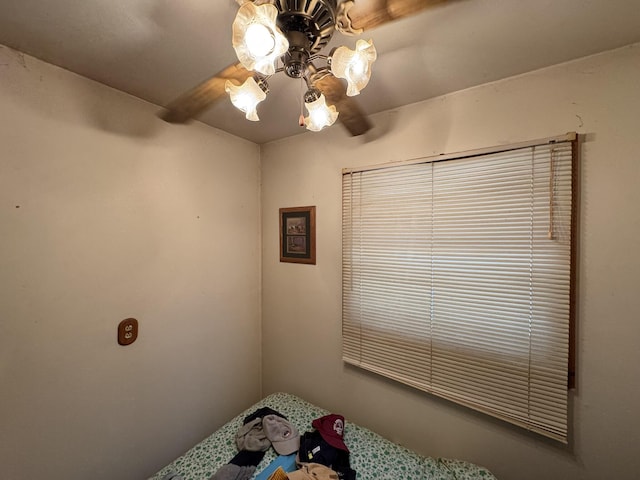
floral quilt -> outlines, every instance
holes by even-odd
[[[494,476],[485,468],[461,460],[425,457],[396,444],[365,428],[351,423],[347,420],[344,433],[344,440],[350,451],[350,465],[357,473],[357,480],[496,480]],[[311,424],[313,420],[331,413],[293,395],[285,393],[275,393],[268,396],[231,420],[225,425],[154,475],[148,480],[160,480],[175,472],[181,480],[208,480],[223,465],[229,462],[236,454],[235,435],[247,415],[262,407],[270,407],[284,415],[302,433],[313,430]],[[258,466],[254,478],[277,457],[275,451],[271,448]]]

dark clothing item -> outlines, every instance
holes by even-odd
[[[340,480],[356,480],[356,471],[350,468],[349,452],[336,448],[325,441],[318,430],[311,432],[307,432],[302,435],[300,439],[300,446],[298,454],[300,463],[318,463],[326,466],[335,471],[338,475]]]
[[[263,418],[268,415],[272,414],[287,419],[284,415],[268,407],[262,407],[249,415],[244,419],[243,424],[246,424],[253,420],[257,418]]]
[[[264,451],[256,451],[242,450],[235,455],[230,461],[229,463],[240,466],[252,466],[256,467],[262,460],[266,452]]]

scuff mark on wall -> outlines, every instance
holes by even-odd
[[[25,54],[19,51],[3,45],[0,45],[0,54],[2,54],[0,58],[1,61],[0,66],[10,66],[11,63],[9,55],[5,55],[5,53],[9,53],[13,55],[19,65],[28,70],[27,62],[25,56]]]
[[[26,61],[25,57],[23,53],[16,50],[14,50],[15,55],[17,58],[18,63],[24,68],[27,69]]]

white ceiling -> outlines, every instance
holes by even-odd
[[[357,99],[365,113],[370,114],[573,59],[640,41],[640,0],[449,0],[418,15],[370,31],[362,38],[373,38],[379,55],[369,85]],[[163,105],[236,60],[231,43],[231,24],[239,5],[233,0],[0,0],[0,43],[159,105]],[[269,80],[270,94],[258,108],[261,122],[249,122],[225,98],[199,117],[205,123],[257,143],[263,143],[306,131],[298,126],[300,82],[280,74]],[[331,45],[346,44],[352,47],[357,39],[336,33]]]

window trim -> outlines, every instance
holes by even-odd
[[[525,148],[563,142],[573,142],[575,148],[578,138],[577,132],[569,132],[563,135],[547,137],[541,139],[533,140],[510,144],[463,151],[436,155],[424,157],[420,157],[404,160],[398,160],[385,163],[359,167],[348,167],[342,169],[342,175],[354,173],[399,166],[448,160],[459,159],[489,154],[504,152]],[[574,151],[574,163],[576,156]]]

